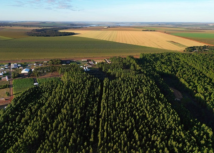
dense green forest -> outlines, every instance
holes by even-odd
[[[188,47],[183,51],[186,52],[200,52],[198,53],[207,52],[213,52],[214,51],[214,47],[212,46],[194,46],[192,47]]]
[[[126,58],[117,57],[111,58],[111,64],[103,63],[98,64],[99,71],[85,73],[77,64],[58,66],[48,66],[42,69],[37,69],[35,74],[47,71],[57,71],[62,75],[61,80],[56,81],[51,79],[37,87],[30,88],[21,95],[16,97],[11,104],[7,108],[0,111],[0,152],[14,152],[21,153],[30,152],[34,153],[39,152],[91,152],[107,152],[111,153],[126,152],[165,152],[213,152],[214,145],[213,126],[213,119],[207,119],[206,116],[213,117],[214,105],[213,81],[214,77],[213,70],[214,63],[210,60],[214,58],[214,55],[202,54],[189,54],[166,53],[162,54],[142,54],[140,59],[136,59],[130,56]],[[181,92],[184,98],[180,101],[176,101],[173,93],[170,87],[175,88]],[[198,108],[198,111],[190,109],[191,104]],[[105,75],[105,79],[99,79],[100,73]],[[199,111],[202,117],[196,115]]]

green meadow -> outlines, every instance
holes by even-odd
[[[17,79],[13,80],[13,94],[16,96],[20,95],[21,93],[34,86],[34,80],[31,78],[27,78],[23,79]]]
[[[96,57],[119,56],[136,55],[140,55],[140,53],[151,53],[170,52],[169,50],[165,50],[161,49],[145,47],[119,43],[94,39],[77,37],[75,36],[64,36],[62,37],[29,37],[21,38],[6,40],[0,40],[0,60],[10,60],[39,59],[62,58],[76,58],[80,57],[80,58],[84,57],[89,58]]]

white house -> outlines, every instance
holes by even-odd
[[[12,65],[11,63],[11,68],[14,69],[18,68],[18,67],[17,63],[13,63]]]
[[[0,76],[3,76],[3,73],[0,73]]]
[[[26,68],[22,70],[21,73],[24,74],[28,74],[30,70],[31,69]]]

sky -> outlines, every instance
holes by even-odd
[[[90,21],[113,22],[210,22],[214,23],[214,0],[0,0],[0,20],[3,21]]]

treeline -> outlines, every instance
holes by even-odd
[[[77,64],[73,64],[69,65],[56,65],[58,66],[53,65],[41,67],[35,68],[33,72],[32,71],[31,76],[33,76],[38,77],[43,75],[44,74],[50,73],[57,72],[60,74],[63,74],[68,71],[72,69],[76,72],[80,73],[84,71],[83,70],[82,68],[81,70]]]
[[[109,75],[110,79],[105,78],[103,82],[96,78],[86,73],[77,65],[62,66],[55,68],[63,75],[60,81],[51,81],[38,87],[31,88],[13,100],[12,104],[5,109],[0,111],[0,152],[91,152],[159,152],[213,152],[214,144],[214,139],[212,130],[207,126],[197,121],[187,120],[184,124],[179,115],[172,107],[171,104],[163,91],[166,87],[160,89],[159,85],[164,85],[161,80],[158,70],[159,66],[154,65],[163,57],[165,62],[170,64],[168,57],[175,54],[160,54],[160,56],[144,55],[138,60],[130,56],[126,58],[111,58],[111,64],[103,63],[98,64],[99,68]]]
[[[214,51],[214,47],[212,46],[208,46],[204,45],[206,46],[198,46],[188,47],[183,51],[186,52],[200,52],[198,53],[205,52],[209,52],[207,51],[211,52],[209,51]]]
[[[70,32],[60,32],[58,31],[63,29],[61,28],[51,28],[47,29],[35,29],[30,32],[27,32],[27,35],[32,36],[36,36],[40,37],[40,36],[44,37],[48,37],[61,36],[66,36],[73,35],[76,33]]]
[[[155,30],[151,30],[145,29],[147,30],[141,30],[144,31],[157,31]]]

